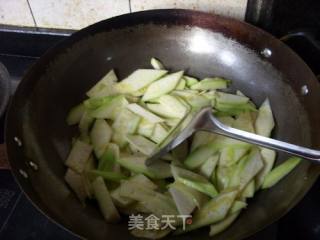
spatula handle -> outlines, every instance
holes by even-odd
[[[290,154],[314,161],[315,162],[320,163],[320,151],[300,146],[270,138],[244,131],[227,126],[222,123],[216,118],[211,114],[209,118],[207,118],[209,122],[205,126],[204,130],[211,131],[215,133],[220,134],[232,138],[246,142],[258,145],[267,148],[281,151],[286,152]]]

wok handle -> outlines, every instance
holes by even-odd
[[[206,128],[202,130],[210,131],[232,138],[246,142],[254,144],[267,148],[281,151],[310,160],[317,163],[320,163],[320,151],[303,147],[289,143],[266,137],[255,134],[241,130],[230,127],[223,124],[211,114],[210,115],[209,120],[210,122],[206,124]]]
[[[299,37],[303,37],[304,39],[308,40],[309,43],[313,45],[313,47],[320,51],[320,44],[317,40],[315,35],[316,35],[315,31],[313,30],[306,31],[306,30],[298,30],[290,32],[284,36],[283,36],[279,39],[284,42],[285,42],[293,38]]]
[[[0,170],[3,169],[10,169],[10,164],[9,166],[6,150],[6,145],[4,144],[0,144]]]

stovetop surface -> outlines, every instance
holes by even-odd
[[[0,239],[50,240],[59,239],[74,240],[78,238],[58,225],[54,223],[36,209],[17,185],[9,169],[1,169],[0,165]],[[320,239],[320,180],[318,180],[303,200],[282,219],[249,238],[251,240],[264,239],[268,240],[279,239],[289,239],[294,240],[298,239],[311,240]],[[0,31],[0,60],[7,68],[10,74],[13,91],[25,72],[44,52],[48,48],[52,46],[66,37],[66,35],[27,34],[17,32],[13,33]],[[303,39],[295,39],[289,43],[302,56],[312,69],[316,75],[320,74],[320,68],[319,63],[320,53],[314,57],[315,51],[309,48],[306,44]],[[3,143],[4,116],[0,120],[0,143]],[[1,40],[5,37],[8,41],[3,45]],[[314,56],[304,56],[309,51]],[[19,45],[19,50],[11,47]],[[15,50],[9,51],[10,48]],[[29,46],[24,48],[23,46]]]

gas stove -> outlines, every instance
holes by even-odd
[[[21,239],[36,240],[40,239],[44,240],[55,239],[80,239],[53,222],[32,205],[16,183],[11,173],[8,164],[2,161],[0,155],[0,239]],[[12,93],[26,71],[46,50],[64,39],[71,33],[69,32],[44,32],[24,30],[0,29],[0,61],[8,70],[10,74],[10,78]],[[320,180],[318,180],[310,191],[299,204],[280,220],[249,238],[250,240],[273,239],[305,239],[307,240],[320,239]],[[305,61],[310,67],[316,76],[320,76],[320,47],[317,37],[317,32],[311,31],[295,31],[283,38],[286,44],[293,48]],[[4,126],[4,115],[0,120],[0,144],[3,144]]]

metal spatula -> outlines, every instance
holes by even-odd
[[[285,142],[265,137],[244,131],[227,126],[221,123],[217,118],[212,115],[212,109],[210,106],[199,111],[191,121],[181,132],[176,135],[174,139],[169,142],[164,147],[160,149],[151,157],[147,159],[146,164],[149,165],[164,155],[184,141],[186,139],[191,136],[194,132],[202,130],[203,131],[208,131],[213,133],[222,135],[239,140],[250,143],[255,144],[267,148],[281,151],[310,160],[317,163],[320,163],[320,151],[303,147]]]

